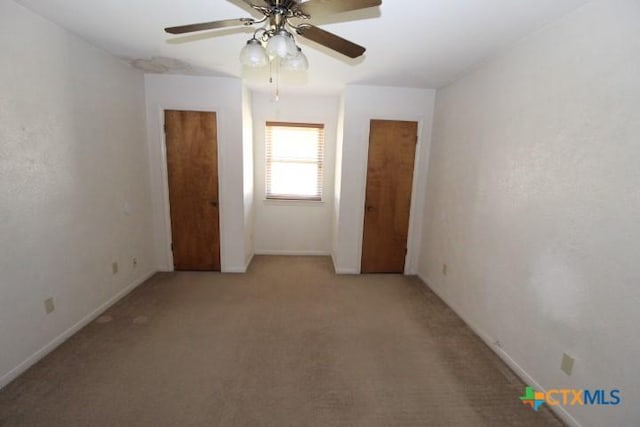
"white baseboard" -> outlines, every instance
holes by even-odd
[[[254,255],[264,255],[287,256],[331,256],[330,252],[326,251],[306,250],[302,250],[298,251],[294,250],[269,250],[263,249],[261,250],[256,250]]]
[[[337,269],[334,265],[334,267],[336,274],[343,275],[360,275],[361,273],[357,269],[347,268],[343,268],[337,267]]]
[[[237,266],[227,267],[221,270],[222,273],[237,274],[243,274],[247,272],[249,266],[253,259],[254,255],[252,253],[244,266]]]
[[[332,252],[330,255],[333,263],[335,273],[339,275],[358,275],[361,273],[358,269],[348,268],[339,267],[336,262],[336,261],[334,256]]]
[[[8,384],[60,345],[85,326],[91,322],[109,308],[155,274],[155,270],[146,273],[142,276],[120,291],[114,296],[51,341],[47,344],[38,350],[17,366],[5,374],[0,379],[0,389],[4,388]]]
[[[242,266],[235,266],[233,267],[229,267],[222,270],[221,273],[237,274],[241,274],[246,273],[246,267]]]
[[[249,258],[246,263],[245,268],[245,272],[248,271],[250,265],[255,255],[255,253],[251,253]]]
[[[502,361],[510,367],[519,378],[529,386],[534,387],[537,391],[546,392],[546,390],[500,346],[496,344],[496,340],[483,331],[461,312],[456,306],[452,304],[436,289],[428,284],[433,282],[418,272],[418,276],[424,285],[437,295],[441,299],[445,302],[445,304],[455,312],[476,335],[480,337],[490,349],[500,357]],[[572,427],[583,427],[563,406],[548,406],[554,413],[568,425]]]

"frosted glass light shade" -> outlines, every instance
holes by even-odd
[[[266,50],[268,55],[273,58],[277,57],[284,59],[288,56],[294,56],[297,52],[297,47],[293,39],[289,33],[285,30],[280,30],[278,33],[270,38],[267,44]]]
[[[302,52],[300,48],[297,48],[297,55],[289,56],[284,60],[282,64],[283,68],[292,71],[304,71],[308,70],[309,66],[308,61],[306,55]]]
[[[254,68],[262,67],[267,65],[268,59],[265,50],[257,39],[250,39],[247,43],[242,49],[240,55],[240,60],[243,65]]]

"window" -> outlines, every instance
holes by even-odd
[[[322,200],[323,170],[324,124],[266,122],[266,199],[297,200]]]

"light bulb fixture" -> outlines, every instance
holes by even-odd
[[[269,57],[273,58],[277,57],[284,60],[287,56],[291,56],[297,54],[297,47],[290,32],[284,29],[280,29],[268,40],[266,50]]]
[[[269,65],[274,61],[278,61],[278,65],[289,70],[298,71],[306,71],[309,65],[308,60],[296,43],[293,33],[287,29],[300,30],[300,28],[290,24],[287,20],[288,16],[276,14],[271,16],[269,23],[255,31],[253,37],[247,41],[240,53],[240,60],[243,65],[252,68],[257,68]]]
[[[307,71],[309,66],[308,61],[306,55],[302,51],[300,47],[297,47],[297,53],[292,56],[288,56],[282,63],[282,67],[287,70],[292,71]]]
[[[308,70],[309,66],[307,57],[297,45],[293,33],[286,28],[300,32],[304,27],[290,24],[287,19],[293,17],[309,17],[298,14],[294,16],[289,9],[281,8],[273,8],[270,15],[260,22],[270,19],[265,26],[256,30],[252,38],[247,41],[240,53],[240,60],[243,66],[254,68],[269,66],[269,82],[275,84],[275,101],[279,101],[279,79],[280,69],[297,72]]]
[[[248,41],[241,51],[240,56],[240,60],[243,65],[248,67],[255,68],[262,67],[266,66],[268,62],[268,58],[264,48],[259,40],[254,37]]]

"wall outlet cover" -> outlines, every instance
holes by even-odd
[[[572,373],[573,368],[575,360],[574,358],[564,353],[562,359],[561,365],[561,369],[566,375],[570,376]]]
[[[51,313],[55,310],[55,306],[53,298],[49,298],[44,301],[45,310],[46,314],[50,314]]]

